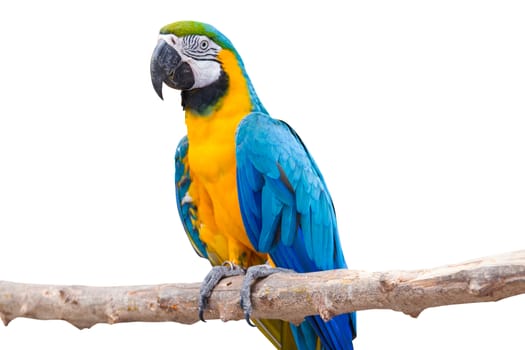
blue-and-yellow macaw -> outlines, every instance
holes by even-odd
[[[197,253],[210,261],[212,265],[226,270],[235,268],[221,266],[226,262],[240,270],[264,264],[300,272],[346,268],[338,233],[335,212],[331,198],[321,172],[297,133],[285,122],[271,118],[257,96],[240,56],[230,41],[211,25],[190,21],[182,21],[163,26],[151,62],[152,82],[156,92],[162,99],[162,84],[181,91],[181,98],[188,133],[179,143],[175,157],[176,194],[179,213],[189,239]],[[257,326],[278,349],[352,349],[352,341],[355,336],[355,313],[338,315],[326,323],[318,316],[310,316],[297,326],[278,320],[253,320]],[[211,289],[222,275],[211,274]]]

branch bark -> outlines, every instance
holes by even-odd
[[[372,309],[389,309],[403,312],[416,318],[425,308],[456,304],[494,301],[525,293],[525,250],[504,254],[436,268],[407,271],[372,272],[348,270],[339,270],[302,274],[275,274],[259,282],[252,288],[253,318],[281,319],[297,323],[308,315],[319,314],[326,320],[336,315],[352,311]],[[171,321],[190,324],[198,321],[198,299],[200,283],[109,287],[72,286],[27,284],[0,281],[0,316],[5,325],[15,318],[20,317],[47,320],[64,320],[80,328],[87,328],[99,323],[140,322],[158,322]],[[244,318],[239,305],[239,299],[242,277],[231,277],[221,281],[210,298],[209,308],[205,313],[205,319],[237,320]]]

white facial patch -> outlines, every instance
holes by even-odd
[[[206,36],[198,35],[189,35],[182,37],[178,37],[172,34],[159,34],[159,40],[163,40],[177,51],[181,57],[181,61],[189,64],[194,75],[194,84],[191,89],[200,88],[210,85],[218,80],[221,72],[221,65],[217,58],[217,54],[223,49]]]
[[[220,74],[221,70],[220,63],[216,61],[199,61],[191,60],[187,62],[190,64],[194,75],[195,82],[193,88],[201,88],[211,84],[219,79]]]

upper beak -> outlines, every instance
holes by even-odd
[[[155,48],[151,59],[150,70],[152,82],[155,91],[160,98],[163,99],[162,90],[163,82],[168,82],[170,77],[173,77],[175,69],[181,60],[180,56],[174,48],[169,45],[163,40],[159,40],[159,42]]]
[[[165,41],[161,39],[155,48],[151,59],[150,70],[152,82],[155,91],[160,98],[163,99],[162,89],[163,83],[174,89],[188,89],[192,87],[194,83],[194,78],[191,68],[187,62],[181,62],[181,57],[175,48],[169,45]]]

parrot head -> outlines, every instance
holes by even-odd
[[[212,26],[204,23],[189,21],[181,21],[164,26],[160,31],[158,43],[153,52],[150,65],[152,84],[158,96],[163,99],[162,90],[163,83],[172,88],[184,91],[203,88],[215,84],[227,84],[227,77],[222,68],[219,53],[223,50],[228,50],[236,53],[230,41],[222,34]]]

